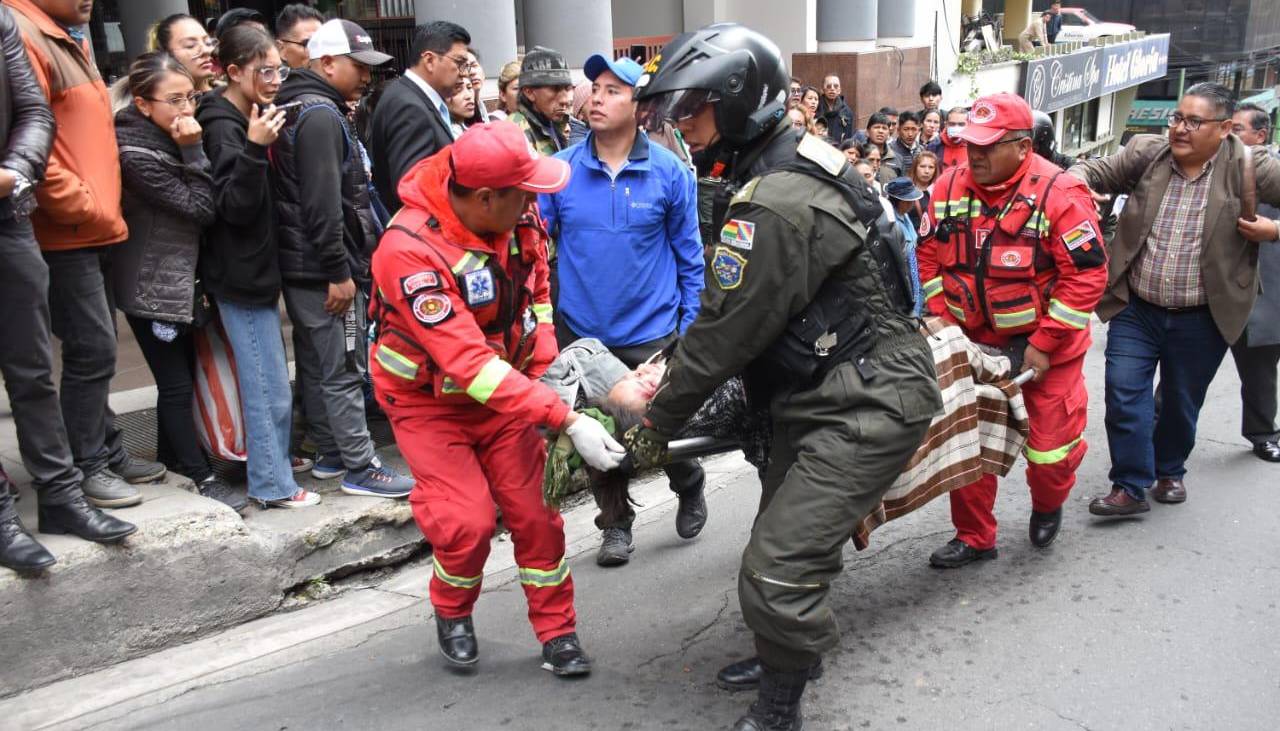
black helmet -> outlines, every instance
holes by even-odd
[[[774,128],[785,115],[789,78],[777,46],[761,34],[737,23],[719,23],[675,37],[649,63],[635,87],[642,122],[650,129],[659,129],[664,121],[677,121],[693,114],[707,102],[716,102],[715,120],[719,134],[732,147],[742,147]]]
[[[1056,144],[1054,127],[1051,117],[1045,112],[1038,110],[1033,110],[1033,123],[1032,136],[1034,152],[1045,159],[1052,160]]]

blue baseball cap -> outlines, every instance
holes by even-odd
[[[897,177],[886,184],[885,191],[889,198],[904,201],[915,201],[922,198],[923,194],[912,182],[909,178],[903,177]]]
[[[643,68],[639,63],[629,58],[624,58],[616,60],[610,60],[600,54],[596,54],[587,59],[583,68],[584,75],[588,80],[593,81],[605,70],[609,70],[624,83],[633,87],[643,73]]]

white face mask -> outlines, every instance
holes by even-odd
[[[965,125],[948,125],[947,128],[948,135],[953,139],[958,139],[958,137],[965,127]]]

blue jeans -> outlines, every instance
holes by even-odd
[[[1134,498],[1140,499],[1159,477],[1181,479],[1186,473],[1185,462],[1194,448],[1198,415],[1210,384],[1229,348],[1207,308],[1176,312],[1134,298],[1129,305],[1110,322],[1105,353],[1106,361],[1105,390],[1106,414],[1105,422],[1112,464],[1109,477],[1113,485],[1124,489]],[[1157,409],[1153,385],[1157,364],[1160,372],[1160,405]]]
[[[248,493],[250,497],[264,501],[292,497],[299,489],[291,469],[290,434],[292,419],[292,397],[277,307],[246,306],[219,299],[218,310],[236,360],[237,376],[246,434]]]

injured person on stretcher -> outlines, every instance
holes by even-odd
[[[969,341],[958,327],[930,317],[924,326],[934,358],[945,409],[933,420],[923,441],[878,507],[850,528],[850,535],[859,551],[867,546],[870,532],[888,521],[913,511],[931,500],[975,481],[983,474],[1006,476],[1024,447],[1028,433],[1027,412],[1009,358],[994,354]],[[567,404],[576,409],[596,409],[609,419],[617,438],[641,420],[666,368],[661,354],[630,371],[596,339],[581,339],[564,348],[542,379]],[[709,439],[718,451],[742,450],[746,460],[763,475],[768,462],[771,434],[767,404],[750,404],[741,380],[735,377],[721,385],[676,435],[670,446],[672,459],[704,455]],[[602,473],[587,467],[592,490],[600,510],[595,522],[605,526],[632,511],[628,488],[630,476],[624,469]],[[564,493],[563,485],[543,485],[548,495]],[[548,460],[548,481],[555,479],[550,465],[557,457],[554,444]],[[682,444],[700,448],[699,454],[679,453]]]

